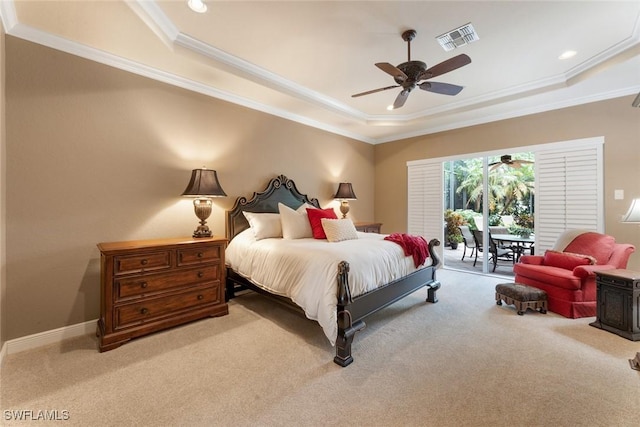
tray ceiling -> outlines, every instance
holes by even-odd
[[[188,8],[186,0],[152,1],[17,1],[0,2],[3,24],[8,34],[205,94],[369,143],[378,143],[611,98],[635,94],[640,91],[640,1],[559,1],[555,2],[453,1],[206,1],[208,12],[199,15]],[[461,53],[469,55],[473,63],[433,79],[465,87],[459,95],[449,96],[414,89],[403,108],[387,111],[401,88],[355,98],[350,95],[395,84],[392,77],[373,65],[379,61],[397,65],[407,60],[407,46],[400,36],[407,29],[416,29],[417,35],[411,43],[411,59],[426,62],[429,67]],[[471,22],[480,39],[445,53],[435,37]],[[578,52],[572,58],[561,60],[557,57],[569,49]]]

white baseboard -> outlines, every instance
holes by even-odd
[[[40,347],[46,345],[60,342],[65,339],[95,333],[97,323],[97,319],[89,321],[35,334],[7,341],[2,347],[0,351],[0,364],[4,356]]]
[[[5,342],[0,349],[0,370],[2,366],[2,363],[6,354],[6,352],[7,346]]]

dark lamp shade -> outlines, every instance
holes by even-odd
[[[193,169],[189,183],[181,196],[204,197],[216,197],[227,196],[220,184],[218,180],[216,171],[208,169]]]
[[[334,197],[334,199],[348,200],[356,200],[357,198],[353,190],[352,184],[350,183],[340,183],[337,191]]]

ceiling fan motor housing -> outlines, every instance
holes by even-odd
[[[395,82],[398,84],[403,85],[406,83],[416,83],[419,77],[427,68],[427,64],[421,61],[409,61],[398,65],[397,68],[403,72],[408,78],[407,80],[403,80],[402,78],[394,77]]]

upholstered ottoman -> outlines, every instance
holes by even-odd
[[[515,305],[518,315],[523,315],[525,311],[529,308],[535,311],[539,309],[540,313],[546,314],[547,310],[547,295],[545,291],[527,285],[516,283],[504,283],[496,285],[496,292],[495,297],[497,305],[502,305],[502,301],[509,305]]]

